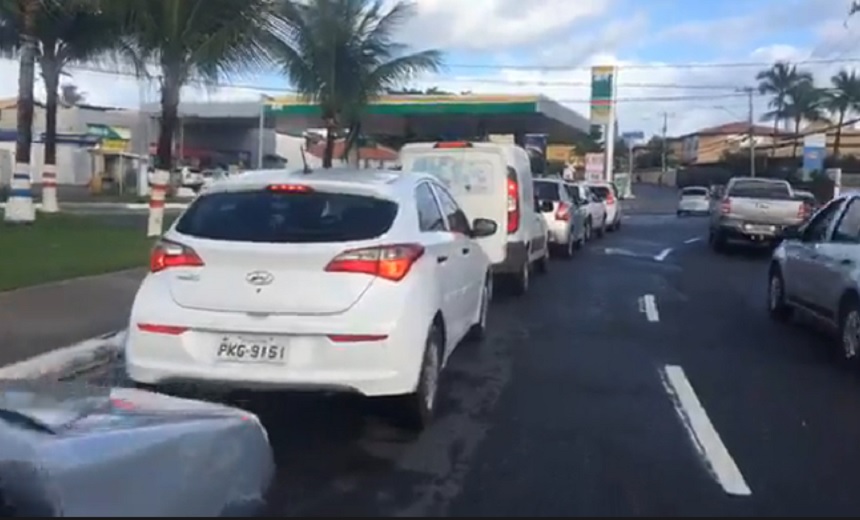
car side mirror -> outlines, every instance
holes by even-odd
[[[474,238],[479,238],[491,236],[497,232],[498,226],[494,220],[483,218],[477,218],[472,222],[471,237]]]
[[[553,212],[554,208],[553,202],[548,200],[539,200],[537,206],[537,210],[542,213],[549,212]]]

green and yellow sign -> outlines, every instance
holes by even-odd
[[[592,70],[590,105],[590,120],[593,125],[608,125],[613,116],[613,111],[615,100],[615,66],[594,66]]]

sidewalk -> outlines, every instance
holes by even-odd
[[[145,273],[142,268],[6,292],[0,292],[0,367],[10,364],[110,332],[126,328],[131,304],[139,284]]]

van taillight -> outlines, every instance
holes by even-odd
[[[520,226],[521,214],[519,204],[519,188],[516,171],[513,167],[508,166],[507,185],[507,231],[509,235],[517,232]]]
[[[720,204],[720,213],[723,215],[727,215],[731,213],[731,200],[729,199],[724,199]]]
[[[196,252],[190,247],[174,242],[166,240],[161,240],[155,246],[152,251],[150,258],[150,272],[155,273],[162,271],[169,268],[182,267],[199,267],[204,266],[204,262]]]
[[[565,202],[559,202],[554,218],[558,221],[568,221],[570,218],[570,205]]]

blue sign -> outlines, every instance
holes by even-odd
[[[816,146],[804,146],[803,151],[803,164],[802,168],[805,179],[810,179],[815,171],[820,173],[824,171],[824,161],[826,153],[826,149],[824,147]]]
[[[645,136],[643,131],[630,131],[629,132],[625,132],[621,134],[622,139],[629,142],[634,141],[644,140]]]

